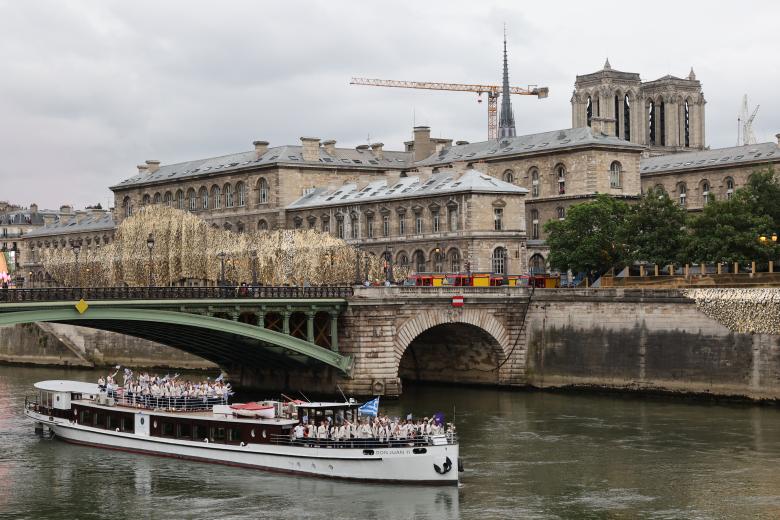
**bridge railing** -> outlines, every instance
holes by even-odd
[[[318,287],[263,286],[254,287],[240,286],[220,286],[218,287],[125,287],[57,288],[21,289],[0,289],[0,303],[39,302],[89,300],[141,300],[192,299],[305,299],[346,298],[353,295],[353,287],[322,286]]]

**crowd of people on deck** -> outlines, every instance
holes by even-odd
[[[363,417],[354,422],[345,418],[334,421],[330,416],[317,422],[304,417],[292,430],[291,439],[297,442],[331,441],[372,440],[380,442],[388,442],[396,440],[406,442],[434,435],[449,434],[454,432],[454,427],[451,423],[445,427],[443,415],[437,414],[433,417],[414,420],[409,416],[405,419],[397,417],[380,416],[374,417]]]
[[[117,380],[121,367],[117,367],[114,373],[98,379],[98,388],[109,396],[120,400],[125,404],[144,406],[153,406],[159,408],[188,408],[194,405],[206,407],[216,404],[226,404],[229,396],[233,394],[230,383],[223,381],[223,375],[213,380],[209,378],[201,381],[181,380],[179,374],[162,376],[145,372],[137,376],[130,369],[125,368],[123,374],[123,380],[120,384]]]

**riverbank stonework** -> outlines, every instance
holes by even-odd
[[[780,400],[780,335],[736,332],[700,311],[694,300],[677,291],[619,290],[564,290],[536,291],[527,318],[528,360],[525,383],[536,388],[572,388],[583,387],[650,392],[693,393],[761,400]]]

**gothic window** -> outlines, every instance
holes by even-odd
[[[630,141],[631,137],[631,127],[630,123],[631,115],[631,111],[630,102],[628,94],[624,95],[623,110],[623,120],[624,132],[623,137],[626,141]]]
[[[531,173],[531,193],[532,197],[540,197],[539,173],[536,168],[532,168]]]
[[[406,219],[405,218],[405,214],[400,214],[399,217],[399,235],[402,236],[406,235],[405,224]]]
[[[539,213],[537,209],[532,209],[530,213],[531,221],[532,225],[531,234],[531,239],[539,239]]]
[[[494,208],[494,230],[499,231],[503,230],[503,208]]]
[[[390,226],[389,221],[389,215],[384,215],[383,218],[383,236],[385,237],[389,236],[389,231],[390,233],[389,226]]]
[[[234,207],[233,190],[232,185],[228,183],[224,185],[224,189],[225,207],[230,208]]]
[[[704,206],[710,202],[710,185],[708,181],[707,180],[703,180],[701,184],[702,200]]]
[[[183,190],[178,190],[176,193],[176,208],[179,209],[184,209],[184,194]]]
[[[586,104],[586,118],[587,126],[591,126],[593,114],[593,104],[590,95],[587,99]]]
[[[647,115],[648,119],[648,127],[649,145],[655,145],[656,141],[656,119],[655,104],[652,100],[648,102],[648,111]]]
[[[236,188],[237,204],[239,208],[245,206],[245,196],[246,192],[245,185],[242,181],[236,184]]]
[[[419,250],[414,253],[414,263],[415,269],[417,273],[421,273],[426,271],[426,263],[424,253]]]
[[[620,162],[614,160],[610,167],[610,188],[620,188],[622,179],[621,180],[622,168]]]
[[[301,217],[296,217],[293,219],[294,225],[294,229],[298,230],[302,228],[302,223],[303,221]]]
[[[684,104],[684,147],[690,147],[690,107],[687,99]]]
[[[315,229],[316,223],[316,217],[310,215],[307,219],[309,229]]]
[[[129,197],[125,197],[122,202],[123,212],[125,217],[129,217],[132,216],[132,208],[131,201]]]
[[[725,180],[726,190],[726,196],[727,200],[729,200],[733,197],[734,189],[734,183],[733,178],[729,177],[728,176]]]
[[[258,230],[261,231],[267,231],[268,229],[268,224],[266,220],[262,219],[258,221]]]
[[[268,202],[269,194],[268,183],[265,178],[260,178],[258,182],[258,202],[262,204]]]
[[[197,197],[194,189],[190,188],[187,193],[188,205],[190,211],[195,211],[197,208]]]
[[[164,196],[164,205],[168,207],[171,207],[173,198],[171,192],[166,192]]]
[[[460,254],[458,250],[454,248],[450,250],[449,254],[450,272],[455,273],[460,272],[460,264],[461,266]]]
[[[564,165],[557,165],[555,171],[557,176],[558,190],[558,195],[564,195],[566,192],[565,179],[566,171]]]
[[[532,255],[529,262],[530,266],[530,272],[533,274],[541,274],[545,273],[545,262],[543,256],[537,253],[537,254]]]
[[[492,257],[492,272],[498,274],[506,274],[506,263],[507,253],[505,248],[501,247],[497,247],[493,252]]]
[[[436,211],[433,215],[433,220],[432,225],[433,229],[431,230],[435,233],[438,233],[440,229],[440,214]]]
[[[150,198],[149,194],[144,194],[142,200],[142,205],[146,206],[150,204]]]
[[[201,203],[201,207],[204,211],[205,210],[209,209],[209,196],[208,191],[205,187],[201,187],[199,195],[200,195]]]
[[[620,132],[620,124],[619,126],[620,119],[619,114],[620,116],[620,98],[616,95],[614,98],[614,108],[615,130],[615,136],[619,138]]]
[[[678,184],[679,203],[681,207],[686,205],[687,190],[686,183],[682,182]]]
[[[560,220],[564,220],[565,218],[565,208],[560,206],[556,208],[556,210],[557,218]]]
[[[423,219],[421,214],[416,214],[415,217],[415,233],[419,235],[420,234],[422,234],[423,230]]]
[[[404,253],[400,253],[397,259],[397,265],[402,266],[400,267],[407,268],[409,265],[409,261],[408,256]]]
[[[326,217],[323,217],[321,221],[321,228],[322,232],[327,233],[331,232],[330,231],[330,219]]]
[[[341,239],[345,238],[344,220],[343,218],[339,218],[338,220],[337,218],[337,237]]]
[[[666,146],[666,141],[665,120],[666,116],[665,111],[665,104],[662,100],[659,107],[659,119],[660,141],[660,146]]]
[[[512,183],[514,182],[514,175],[513,170],[509,169],[504,171],[503,175],[503,179],[505,182]]]
[[[221,209],[221,193],[220,186],[213,186],[211,191],[212,205],[212,209]]]
[[[156,204],[160,204],[161,202],[161,195],[159,192],[154,194],[153,203]]]
[[[372,217],[366,217],[367,235],[368,238],[373,238],[374,236],[374,218]]]

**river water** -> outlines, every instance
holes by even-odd
[[[450,419],[454,410],[466,470],[459,488],[368,485],[271,474],[259,471],[131,454],[72,445],[34,435],[32,423],[21,415],[24,398],[36,381],[46,379],[96,380],[96,371],[0,366],[0,518],[61,519],[229,518],[386,519],[493,518],[728,519],[780,518],[780,410],[772,407],[734,406],[606,396],[541,393],[433,386],[409,388],[401,400],[380,403],[390,414],[428,414],[443,409]]]

